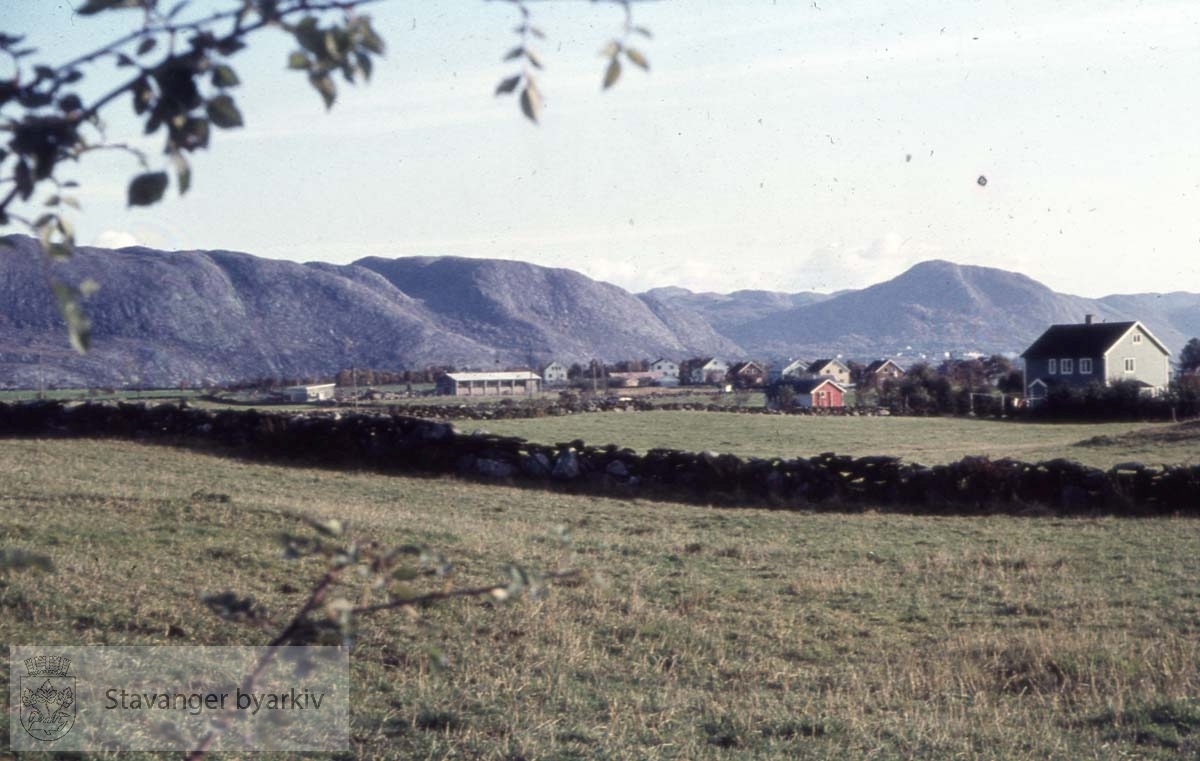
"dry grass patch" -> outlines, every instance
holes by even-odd
[[[291,510],[347,519],[352,529],[384,543],[427,543],[454,560],[456,585],[494,582],[512,558],[543,568],[576,566],[586,578],[511,604],[463,600],[362,621],[353,657],[353,758],[591,759],[862,758],[1172,758],[1200,751],[1195,695],[1200,694],[1200,533],[1194,520],[955,518],[733,510],[560,495],[455,482],[272,467],[123,442],[0,441],[0,544],[50,555],[58,573],[14,573],[0,579],[0,631],[5,642],[141,644],[262,644],[292,614],[321,570],[315,561],[283,561],[276,537],[299,529]],[[244,619],[225,621],[212,614],[203,598],[227,590],[254,601]],[[558,525],[570,525],[574,540],[566,554],[554,536]]]
[[[696,451],[711,451],[761,457],[807,457],[830,451],[853,456],[888,454],[929,465],[955,461],[971,454],[1035,461],[1066,457],[1103,469],[1123,461],[1140,459],[1149,464],[1192,464],[1200,462],[1200,436],[1196,424],[1099,423],[1095,424],[1035,423],[964,418],[856,417],[759,415],[685,411],[656,411],[636,413],[597,413],[559,417],[463,422],[463,429],[484,428],[495,433],[519,436],[545,444],[580,439],[594,446],[615,443],[641,451],[657,447]],[[1092,442],[1091,446],[1075,446],[1084,441]]]

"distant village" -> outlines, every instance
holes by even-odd
[[[837,408],[849,405],[902,405],[907,409],[949,411],[975,410],[976,405],[1024,406],[1036,405],[1052,396],[1120,386],[1142,396],[1162,396],[1171,384],[1171,351],[1140,322],[1096,322],[1088,314],[1082,323],[1051,325],[1019,357],[973,353],[948,357],[936,364],[923,359],[883,358],[863,362],[835,357],[796,359],[783,363],[709,356],[581,364],[550,361],[540,366],[480,372],[447,370],[429,372],[423,380],[435,384],[435,394],[459,397],[515,397],[556,390],[614,394],[639,389],[669,390],[684,387],[730,393],[764,389],[770,404],[806,408]],[[357,371],[342,370],[336,383],[297,385],[285,390],[291,402],[317,402],[334,398],[336,388],[359,384]],[[1200,385],[1196,368],[1186,368],[1189,383]],[[368,382],[385,381],[373,372]]]

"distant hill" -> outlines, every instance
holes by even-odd
[[[812,292],[790,293],[760,290],[740,290],[725,295],[711,292],[696,293],[680,287],[663,287],[650,290],[640,296],[644,299],[649,299],[703,316],[715,331],[729,336],[742,326],[787,310],[829,300],[833,295]]]
[[[1176,351],[1192,332],[1200,299],[1199,294],[1174,294],[1167,305],[1147,296],[1092,299],[1058,293],[1024,275],[988,267],[960,265],[938,259],[919,263],[895,278],[860,290],[844,292],[826,300],[783,310],[730,329],[728,335],[752,352],[767,355],[843,354],[849,356],[889,356],[898,352],[939,356],[945,351],[1020,352],[1051,324],[1081,322],[1086,314],[1110,321],[1138,319]]]
[[[444,257],[366,258],[348,265],[271,260],[235,252],[80,248],[71,260],[50,265],[51,273],[71,283],[90,277],[101,287],[85,304],[93,325],[93,350],[81,357],[67,348],[64,327],[47,280],[47,266],[32,238],[11,235],[0,249],[0,386],[100,386],[134,384],[157,386],[276,378],[329,377],[342,367],[417,368],[433,365],[480,369],[538,365],[552,359],[565,362],[713,355],[732,359],[830,355],[867,359],[879,356],[973,350],[988,352],[1021,351],[1051,322],[1079,322],[1088,312],[1103,320],[1140,319],[1174,351],[1200,332],[1200,295],[1185,293],[1124,295],[1092,300],[1056,293],[1027,277],[1002,270],[933,261],[917,265],[896,278],[864,289],[831,294],[740,291],[730,294],[696,293],[680,288],[659,288],[637,295],[572,271],[514,261]]]
[[[739,349],[694,316],[672,312],[670,327],[642,300],[615,286],[594,281],[572,271],[507,261],[451,258],[365,259],[350,265],[301,264],[224,251],[163,252],[139,247],[114,251],[80,246],[72,260],[53,264],[55,275],[70,283],[90,277],[101,289],[85,302],[93,326],[93,350],[81,357],[66,347],[64,327],[47,280],[46,265],[33,238],[11,235],[0,249],[0,386],[97,386],[135,384],[165,386],[274,377],[327,377],[346,367],[416,368],[434,365],[481,368],[538,364],[546,361],[585,362],[591,359],[736,353]]]

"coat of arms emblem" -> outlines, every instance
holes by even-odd
[[[27,675],[21,675],[21,723],[28,734],[41,741],[55,741],[69,732],[75,720],[76,714],[75,696],[76,692],[75,677],[69,675],[71,660],[60,656],[36,656],[25,660]]]

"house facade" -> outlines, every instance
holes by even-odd
[[[720,359],[709,357],[686,360],[680,368],[681,381],[694,385],[716,385],[723,384],[730,367],[728,362]]]
[[[511,396],[532,394],[540,390],[542,379],[537,374],[527,371],[506,371],[502,372],[475,372],[447,373],[439,378],[437,384],[437,393],[441,395],[456,396]]]
[[[780,372],[780,377],[784,379],[793,379],[806,377],[808,373],[808,367],[813,363],[806,359],[795,359],[784,366]]]
[[[607,373],[608,387],[623,387],[627,388],[659,385],[661,378],[659,373],[652,371],[641,371],[621,372],[616,371]]]
[[[545,386],[555,386],[566,385],[568,381],[568,367],[559,362],[555,361],[543,366],[541,373],[542,381]]]
[[[290,386],[283,390],[289,402],[300,403],[307,403],[334,400],[336,384],[329,383],[327,384],[319,384]]]
[[[897,363],[890,359],[872,361],[866,368],[864,372],[864,376],[868,383],[881,383],[885,380],[897,380],[903,377],[905,372]]]
[[[1054,385],[1082,388],[1095,383],[1106,387],[1120,381],[1133,381],[1151,393],[1161,393],[1168,386],[1170,374],[1170,351],[1139,322],[1095,322],[1089,314],[1082,324],[1053,324],[1021,355],[1025,362],[1024,379],[1026,399],[1041,400]]]
[[[845,406],[845,398],[846,388],[826,376],[816,378],[805,378],[787,382],[792,386],[795,394],[793,403],[798,407],[811,408],[839,408]]]
[[[651,363],[649,370],[659,374],[659,381],[660,385],[678,385],[680,378],[680,364],[670,359],[660,358]]]
[[[766,384],[767,378],[767,369],[764,364],[754,361],[743,361],[734,364],[730,369],[728,376],[728,380],[738,387],[743,388],[760,387]]]
[[[837,359],[818,359],[809,365],[806,372],[812,378],[827,377],[844,387],[849,385],[851,381],[851,376],[849,368]]]

